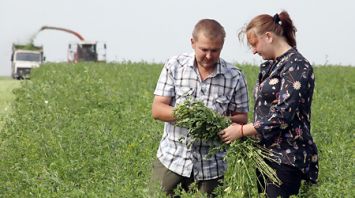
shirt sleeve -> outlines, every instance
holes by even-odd
[[[175,95],[174,80],[171,69],[171,62],[169,61],[167,61],[164,66],[159,77],[154,93],[155,95],[162,96],[169,96],[174,97]]]
[[[248,97],[248,93],[247,84],[244,76],[242,72],[241,71],[239,76],[238,74],[237,84],[235,88],[235,89],[231,103],[229,107],[229,110],[232,112],[248,112],[249,110],[248,102],[249,103]]]
[[[282,70],[280,74],[281,79],[281,83],[279,92],[275,104],[271,104],[269,112],[264,116],[258,116],[254,123],[254,126],[259,134],[261,134],[264,140],[267,140],[272,138],[279,134],[283,130],[287,129],[291,125],[294,118],[299,109],[303,104],[301,103],[312,102],[306,100],[309,96],[308,90],[313,89],[314,85],[314,77],[312,68],[310,64],[304,60],[297,60],[297,59],[291,63]]]

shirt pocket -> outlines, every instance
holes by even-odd
[[[176,104],[179,104],[183,102],[190,97],[192,97],[194,95],[195,91],[193,88],[189,87],[177,87],[176,90]]]
[[[230,98],[227,96],[223,95],[221,96],[217,96],[214,100],[214,110],[220,114],[222,115],[226,115],[227,114],[228,106],[229,108]]]

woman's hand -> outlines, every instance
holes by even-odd
[[[219,131],[219,136],[224,143],[229,144],[238,139],[242,137],[241,130],[241,125],[234,123],[220,132]]]

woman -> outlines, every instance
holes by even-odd
[[[254,122],[244,125],[234,124],[223,130],[220,134],[221,139],[226,143],[230,143],[235,140],[247,136],[256,136],[260,139],[260,144],[278,154],[278,163],[267,161],[270,166],[275,169],[278,176],[282,183],[279,187],[263,179],[259,173],[258,177],[261,182],[258,186],[259,192],[265,189],[267,197],[287,197],[298,194],[302,179],[316,183],[318,175],[318,161],[317,148],[310,133],[311,104],[314,87],[314,76],[312,67],[308,61],[297,51],[296,46],[295,34],[296,30],[287,12],[284,11],[279,14],[272,16],[264,14],[254,17],[239,35],[245,35],[253,53],[261,56],[266,62],[262,63],[260,67],[260,71],[254,91],[255,102],[254,111]]]

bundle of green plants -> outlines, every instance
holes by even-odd
[[[176,126],[187,128],[189,132],[189,136],[194,140],[198,139],[201,140],[215,141],[215,140],[219,141],[219,136],[218,138],[217,133],[226,128],[231,124],[231,121],[225,117],[219,114],[208,108],[204,105],[202,101],[190,99],[187,99],[182,103],[177,106],[174,110],[174,115],[176,119]]]
[[[37,46],[31,42],[23,44],[14,44],[14,48],[16,49],[29,50],[39,50],[43,47],[39,46]]]
[[[210,156],[217,152],[227,148],[226,160],[228,158],[229,166],[233,171],[226,180],[228,184],[225,188],[225,193],[232,193],[239,192],[241,196],[250,195],[252,191],[251,187],[253,187],[257,178],[255,172],[256,168],[258,169],[263,177],[268,177],[275,185],[280,185],[281,183],[276,174],[275,170],[270,167],[265,161],[266,160],[277,162],[277,156],[271,151],[258,144],[258,140],[251,137],[246,137],[237,140],[228,145],[222,142],[219,137],[218,133],[232,124],[231,120],[226,117],[221,115],[204,105],[203,101],[195,100],[190,98],[175,107],[174,111],[174,115],[176,119],[176,125],[188,129],[188,133],[193,142],[201,140],[204,141],[220,141],[221,144],[210,149],[209,156]]]

